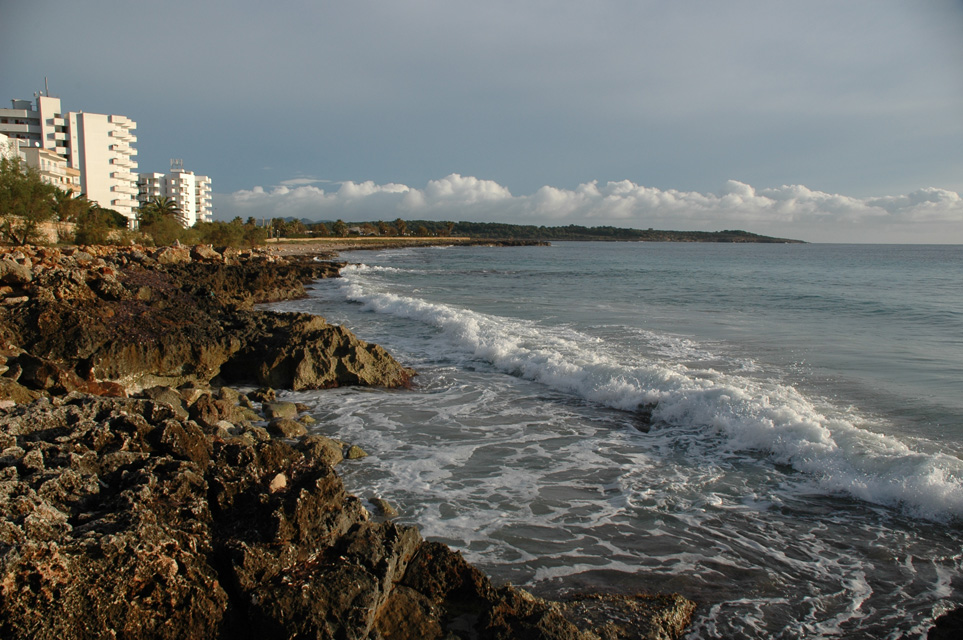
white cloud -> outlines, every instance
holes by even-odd
[[[481,202],[506,200],[512,197],[508,189],[491,180],[483,180],[473,177],[467,177],[456,174],[452,174],[440,180],[433,180],[429,181],[425,190],[425,204],[429,207],[443,207],[450,204],[464,205]]]
[[[421,190],[397,183],[377,184],[372,181],[343,183],[333,193],[312,185],[288,186],[288,182],[268,191],[259,187],[217,197],[218,218],[257,216],[358,220],[406,218],[417,219],[493,221],[541,225],[579,224],[687,230],[743,229],[758,233],[816,241],[863,242],[963,242],[963,198],[956,192],[933,188],[921,189],[905,195],[861,198],[815,191],[801,184],[759,189],[740,181],[728,180],[717,193],[690,192],[642,186],[627,180],[599,184],[596,180],[569,190],[545,185],[531,195],[513,196],[508,189],[494,181],[455,174],[430,182]]]
[[[283,181],[279,184],[286,186],[298,186],[314,184],[327,182],[329,181],[314,178],[304,177],[295,178]]]

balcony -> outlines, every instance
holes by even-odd
[[[13,123],[7,124],[0,125],[6,134],[41,134],[41,128],[39,125],[24,123]]]
[[[125,183],[117,184],[111,187],[111,191],[114,193],[130,195],[131,196],[135,196],[138,194],[138,190],[135,187]]]

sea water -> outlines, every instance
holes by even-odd
[[[366,499],[377,495],[398,506],[400,522],[418,526],[425,538],[446,542],[501,583],[510,582],[552,598],[580,590],[679,592],[699,603],[689,638],[920,638],[938,614],[963,603],[963,247],[773,244],[559,243],[549,247],[451,247],[351,253],[342,278],[317,282],[307,299],[274,306],[319,314],[384,347],[419,373],[411,389],[390,391],[356,388],[289,394],[312,408],[319,432],[361,445],[370,456],[338,467],[349,490]]]

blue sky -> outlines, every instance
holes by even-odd
[[[139,170],[167,171],[171,157],[214,181],[215,218],[286,215],[316,219],[452,219],[716,230],[734,228],[817,241],[963,242],[963,1],[726,1],[475,2],[418,0],[330,2],[202,2],[129,3],[114,0],[3,2],[0,9],[0,99],[29,98],[47,81],[66,109],[126,115],[137,121]]]

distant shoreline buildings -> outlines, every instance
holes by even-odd
[[[171,198],[181,211],[181,223],[188,227],[198,222],[210,222],[212,215],[211,178],[183,170],[183,160],[173,160],[170,173],[137,173],[135,122],[126,116],[89,113],[81,111],[63,113],[60,98],[50,96],[46,90],[35,94],[35,102],[13,98],[11,108],[0,108],[0,140],[4,153],[20,157],[26,165],[35,168],[43,180],[75,195],[82,193],[91,201],[102,207],[116,211],[126,217],[130,228],[137,227],[137,213],[140,206],[151,198]],[[15,148],[8,151],[11,142]]]

